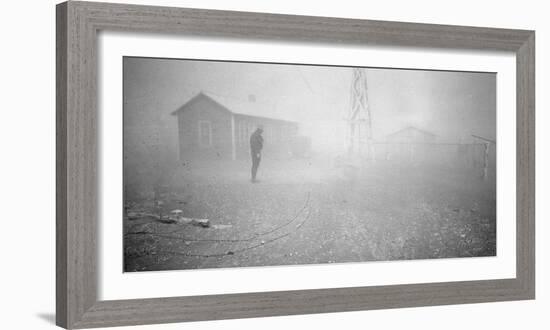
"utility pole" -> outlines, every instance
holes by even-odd
[[[354,68],[352,73],[351,92],[350,96],[351,106],[349,110],[347,121],[348,121],[348,135],[347,148],[348,156],[364,158],[370,160],[374,160],[374,154],[372,136],[371,114],[368,99],[368,94],[366,70],[361,68]]]
[[[484,181],[488,179],[489,165],[489,159],[490,145],[492,144],[496,146],[496,141],[494,140],[475,135],[472,134],[472,137],[484,141],[483,146],[484,144],[483,161],[483,173],[482,177]]]

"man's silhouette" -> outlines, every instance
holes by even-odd
[[[251,176],[251,182],[257,182],[256,177],[257,171],[260,163],[261,157],[261,151],[263,147],[263,143],[264,141],[262,136],[263,130],[262,126],[260,126],[250,135],[250,148],[252,161]]]

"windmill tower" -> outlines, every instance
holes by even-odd
[[[353,157],[370,159],[371,161],[374,157],[372,138],[371,114],[368,102],[367,87],[366,70],[361,68],[354,68],[352,75],[349,112],[347,117],[348,125],[347,148],[348,156]]]

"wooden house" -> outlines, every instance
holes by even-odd
[[[250,136],[258,126],[263,126],[264,148],[264,156],[271,157],[283,157],[290,154],[291,143],[298,133],[298,126],[296,122],[264,116],[260,116],[257,114],[276,114],[274,107],[258,102],[253,97],[245,101],[211,95],[201,91],[171,114],[177,117],[178,127],[179,160],[190,159],[241,159],[249,157],[249,142]]]

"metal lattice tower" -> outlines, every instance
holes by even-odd
[[[347,120],[348,122],[348,142],[347,148],[349,156],[357,156],[364,157],[368,159],[373,159],[372,135],[371,114],[368,102],[368,93],[366,73],[366,69],[357,68],[353,68],[350,98],[350,107]]]

